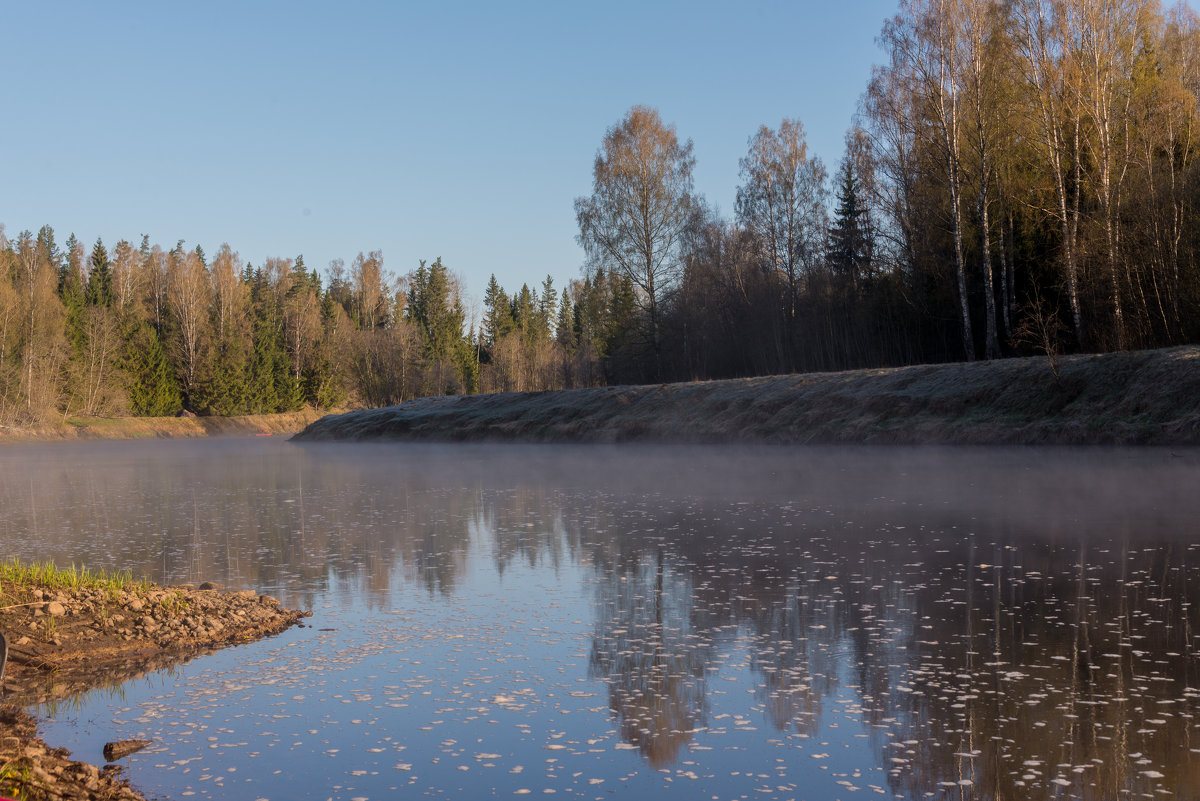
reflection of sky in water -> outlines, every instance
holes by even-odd
[[[164,581],[218,581],[264,589],[315,611],[310,627],[232,649],[58,707],[45,736],[90,760],[113,738],[149,737],[157,745],[128,759],[131,779],[147,792],[175,797],[386,798],[402,792],[455,797],[550,793],[600,799],[619,792],[680,798],[1104,798],[1187,793],[1200,782],[1200,675],[1193,646],[1200,549],[1194,538],[1200,456],[1153,451],[508,448],[415,446],[305,448],[255,441],[19,448],[0,452],[0,537],[21,557],[134,569]]]

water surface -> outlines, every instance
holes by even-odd
[[[1200,685],[1194,635],[1200,579],[1200,453],[1162,450],[299,445],[273,440],[16,446],[0,449],[0,539],[6,555],[133,571],[165,584],[215,580],[234,588],[252,587],[314,612],[311,625],[47,707],[46,738],[96,762],[105,740],[149,737],[157,745],[127,759],[133,782],[151,796],[291,799],[556,795],[602,799],[620,793],[669,798],[1043,798],[1196,797],[1200,782]]]

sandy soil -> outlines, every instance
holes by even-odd
[[[105,685],[115,685],[149,671],[188,660],[219,647],[252,641],[298,624],[308,613],[282,608],[275,599],[250,591],[228,592],[214,585],[119,590],[93,589],[54,590],[6,585],[0,615],[0,628],[9,640],[8,664],[4,677],[0,710],[0,794],[20,799],[141,799],[122,777],[118,765],[100,767],[73,760],[67,750],[51,748],[36,736],[36,722],[20,707],[70,695]]]
[[[397,406],[328,416],[310,425],[294,439],[502,441],[547,442],[685,442],[979,444],[1127,444],[1200,445],[1200,346],[1161,350],[1064,357],[1056,364],[1034,358],[647,386],[624,386],[544,392],[422,398]]]

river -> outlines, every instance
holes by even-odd
[[[1200,451],[1163,449],[803,448],[349,444],[302,445],[267,439],[20,445],[0,449],[0,556],[132,571],[164,584],[215,581],[234,589],[253,588],[314,612],[306,627],[39,708],[46,740],[93,762],[108,739],[147,738],[155,745],[124,760],[133,783],[153,798],[360,799],[537,795],[679,799],[1030,798],[1197,797],[1200,780],[1200,666],[1195,633],[1200,577]]]

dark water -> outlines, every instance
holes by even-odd
[[[1200,671],[1195,634],[1200,575],[1200,452],[1159,450],[797,449],[295,445],[255,440],[13,447],[0,450],[0,555],[124,569],[167,583],[210,581],[258,589],[314,611],[313,625],[44,708],[47,739],[95,762],[105,740],[150,737],[157,745],[128,759],[130,778],[147,793],[169,797],[301,799],[545,795],[698,799],[787,798],[1200,798]]]

